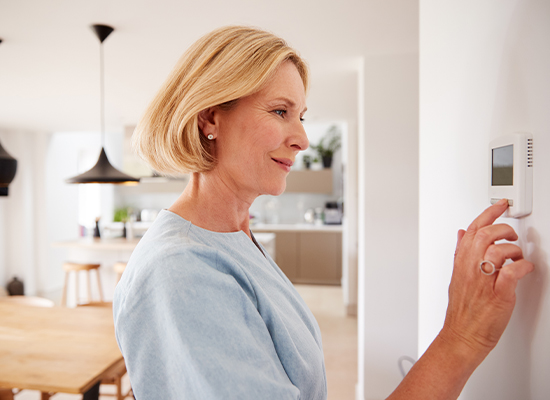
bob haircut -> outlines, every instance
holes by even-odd
[[[282,39],[271,33],[253,27],[237,26],[230,26],[220,28],[202,37],[185,52],[145,112],[134,132],[132,140],[135,151],[155,170],[166,175],[176,175],[189,172],[207,172],[214,168],[216,161],[210,150],[210,142],[198,129],[198,113],[215,105],[228,109],[240,99],[259,91],[283,62],[290,61],[294,63],[302,79],[306,93],[308,88],[308,67],[304,60]]]

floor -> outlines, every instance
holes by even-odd
[[[341,286],[295,285],[298,291],[315,316],[321,329],[328,385],[328,400],[355,400],[355,386],[357,382],[357,363],[358,359],[357,342],[357,318],[346,316],[343,299]]]
[[[328,385],[328,400],[355,400],[355,385],[357,381],[357,322],[356,318],[346,316],[342,299],[342,287],[334,286],[308,285],[296,285],[297,289],[314,314],[319,324],[322,334]],[[15,396],[15,400],[40,400],[40,392],[25,390]],[[83,396],[58,393],[51,400],[80,400]],[[103,393],[114,393],[114,386],[104,385],[100,388]],[[124,389],[129,386],[129,381],[126,374],[123,384]],[[100,400],[112,400],[113,396],[100,396]]]

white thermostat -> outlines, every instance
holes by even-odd
[[[533,172],[533,142],[532,135],[528,133],[515,133],[513,134],[499,137],[491,141],[489,148],[489,195],[490,203],[493,204],[503,198],[508,199],[509,207],[504,215],[506,217],[520,218],[529,215],[532,210]]]

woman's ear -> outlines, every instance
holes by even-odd
[[[210,107],[198,113],[198,126],[202,134],[206,137],[211,140],[217,137],[218,129],[217,119],[216,121],[215,115],[217,111],[215,107]]]

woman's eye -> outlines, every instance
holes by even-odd
[[[285,110],[275,110],[274,112],[280,116],[284,116],[285,115],[287,111]]]
[[[300,122],[303,123],[305,122],[305,119],[302,117],[300,117]]]

